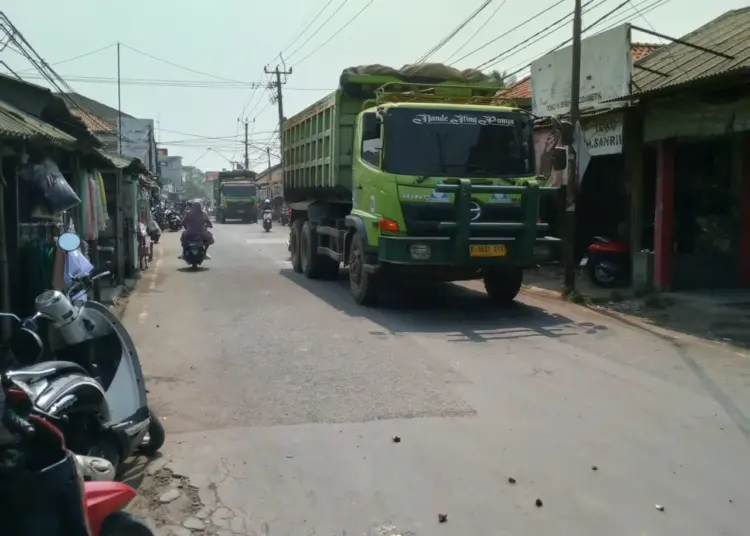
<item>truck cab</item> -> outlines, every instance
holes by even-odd
[[[333,187],[347,186],[352,199],[334,198],[335,189],[320,187],[316,198],[290,204],[293,210],[290,243],[294,268],[310,277],[336,276],[340,264],[349,265],[350,288],[357,303],[372,304],[390,280],[451,281],[483,279],[488,295],[499,304],[514,300],[522,283],[523,271],[549,256],[550,249],[559,239],[546,236],[548,226],[539,220],[539,197],[556,193],[557,189],[540,186],[534,167],[533,120],[526,112],[480,99],[467,85],[457,86],[453,96],[449,85],[439,86],[444,94],[438,99],[418,83],[395,95],[382,88],[354,114],[346,113],[351,109],[345,91],[337,98],[338,146],[332,153],[337,180]],[[285,191],[295,192],[294,173],[287,179],[285,163]],[[565,166],[558,152],[555,167]],[[306,162],[295,162],[295,168],[305,167]]]

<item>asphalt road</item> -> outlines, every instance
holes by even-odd
[[[285,245],[286,227],[265,234],[258,225],[216,224],[213,256],[201,271],[191,272],[178,259],[178,234],[166,234],[158,248],[160,257],[144,277],[128,305],[125,320],[139,347],[153,406],[162,414],[169,435],[164,450],[174,471],[191,479],[208,508],[224,506],[243,521],[230,530],[247,535],[501,535],[540,534],[585,536],[618,535],[741,535],[750,531],[750,394],[750,359],[719,346],[656,336],[570,304],[526,295],[514,306],[496,311],[477,290],[450,285],[422,289],[396,288],[382,309],[359,308],[349,298],[345,271],[338,282],[309,281],[292,272]]]

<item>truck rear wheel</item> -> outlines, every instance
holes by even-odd
[[[377,277],[373,274],[367,273],[365,269],[364,238],[357,231],[352,238],[350,256],[349,273],[350,291],[356,303],[363,305],[374,305],[378,297],[378,284]]]
[[[317,254],[317,237],[309,222],[306,221],[302,226],[300,245],[300,261],[304,275],[310,279],[321,279],[319,278],[331,279],[338,276],[339,263],[328,257]]]
[[[509,268],[485,273],[484,278],[484,285],[490,300],[499,305],[508,304],[514,300],[520,291],[523,279],[523,271],[521,268],[509,267]]]
[[[290,246],[292,269],[297,273],[302,273],[302,267],[300,255],[300,246],[302,230],[302,220],[295,220],[292,224],[290,232]]]

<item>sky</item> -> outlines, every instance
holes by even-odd
[[[284,115],[290,117],[335,89],[341,70],[350,66],[377,63],[397,67],[419,60],[481,6],[485,0],[218,0],[132,0],[118,3],[99,0],[16,0],[2,11],[43,59],[77,92],[117,109],[117,46],[120,42],[121,109],[131,116],[154,119],[157,126],[157,141],[173,155],[182,155],[184,164],[210,171],[232,168],[230,161],[243,161],[244,121],[248,122],[251,168],[262,171],[267,165],[267,147],[271,148],[272,164],[278,163],[278,110],[270,100],[264,67],[292,69],[292,74],[283,78]],[[447,62],[461,68],[477,67],[525,76],[528,64],[572,36],[572,25],[568,22],[551,32],[543,32],[572,11],[575,0],[493,0],[483,11],[427,59],[431,62]],[[583,36],[591,35],[619,23],[629,22],[674,37],[680,37],[729,10],[747,6],[747,0],[632,0]],[[0,50],[0,60],[29,82],[47,85],[24,58],[7,48]],[[622,0],[584,0],[583,28],[622,4]],[[652,36],[633,31],[633,42],[661,42]],[[505,52],[498,64],[487,61]],[[532,21],[517,27],[536,14]]]

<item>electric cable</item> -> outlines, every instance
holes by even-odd
[[[484,0],[482,4],[476,9],[462,22],[455,28],[450,33],[418,59],[415,63],[417,65],[424,63],[427,59],[439,50],[452,39],[475,18],[491,4],[495,0]]]
[[[503,0],[493,11],[490,16],[486,18],[484,22],[475,31],[468,39],[464,41],[462,45],[457,48],[450,56],[442,62],[449,65],[450,60],[463,50],[470,42],[474,40],[477,36],[487,25],[492,20],[502,7],[506,4],[508,0]]]
[[[528,24],[536,20],[542,15],[567,1],[568,0],[557,0],[554,4],[543,10],[536,13],[502,34],[485,43],[453,62],[452,66],[458,63],[493,44],[502,38],[522,28]]]
[[[316,28],[316,30],[311,33],[303,43],[296,48],[287,56],[286,60],[290,61],[297,53],[301,49],[323,28],[327,25],[330,21],[350,0],[343,0],[336,10],[335,10],[325,19],[321,25]]]
[[[283,56],[283,53],[289,49],[296,41],[302,37],[305,33],[320,17],[330,5],[334,0],[328,0],[325,4],[317,13],[292,40],[282,47],[279,56]]]
[[[313,55],[335,38],[337,36],[346,28],[351,24],[366,10],[372,5],[375,0],[369,0],[363,7],[332,35],[317,47],[307,54],[302,59],[295,63],[296,66],[300,64]]]

